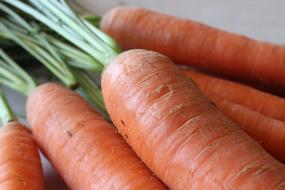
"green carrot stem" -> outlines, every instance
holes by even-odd
[[[16,115],[14,113],[10,107],[6,98],[3,91],[0,90],[0,118],[2,125],[5,125],[12,121],[16,121],[17,119]]]
[[[69,68],[61,58],[59,54],[50,45],[46,35],[42,32],[39,32],[39,27],[34,22],[33,26],[21,18],[21,17],[6,6],[0,3],[0,9],[10,16],[12,18],[1,18],[0,23],[0,29],[6,36],[8,38],[13,40],[25,49],[47,67],[59,78],[69,87],[72,88],[77,86],[77,82],[75,78],[69,69]],[[30,33],[32,35],[27,35]]]
[[[35,6],[42,11],[46,14],[43,14],[39,11],[25,3],[17,0],[7,0],[4,2],[6,2],[16,7],[37,19],[38,20],[45,24],[54,30],[62,36],[71,42],[75,45],[83,49],[88,53],[93,56],[98,60],[103,63],[109,60],[109,58],[97,48],[92,47],[89,43],[84,40],[80,39],[75,35],[73,29],[69,28],[69,30],[66,29],[63,24],[63,21],[56,17],[56,21],[51,19],[52,18],[54,18],[49,15],[53,14],[51,13],[47,14],[47,12],[46,8],[50,8],[50,4],[46,4],[48,5],[48,7],[38,6],[38,4],[47,2],[46,1],[28,1],[31,3]],[[76,26],[76,30],[80,27]],[[46,15],[50,17],[49,19]],[[70,21],[69,24],[71,23]],[[96,39],[91,39],[94,40]]]
[[[111,37],[104,33],[100,31],[99,33],[98,30],[99,32],[98,28],[95,27],[96,25],[94,27],[93,23],[86,22],[89,21],[84,19],[87,19],[84,17],[83,16],[84,22],[88,28],[102,39],[103,39],[105,43],[109,45],[110,49],[111,48],[118,54],[122,51],[120,47],[117,42],[112,39]],[[89,16],[89,18],[90,20],[91,16]]]
[[[29,94],[36,86],[35,82],[29,74],[27,73],[10,58],[4,51],[0,49],[0,67],[1,65],[0,74],[0,82],[5,85],[11,88],[16,90],[25,95]]]
[[[87,21],[92,25],[98,28],[99,28],[99,25],[101,18],[100,16],[89,15],[85,15],[81,17],[83,18],[83,19]]]
[[[56,1],[46,0],[44,1],[28,0],[29,3],[19,1],[11,0],[6,0],[6,2],[14,6],[28,14],[35,17],[38,20],[45,24],[68,40],[69,41],[81,49],[86,52],[97,60],[103,65],[108,64],[110,60],[114,57],[118,55],[118,51],[119,49],[115,41],[95,27],[90,24],[74,14],[64,1]]]
[[[63,54],[71,59],[79,60],[80,62],[80,64],[72,65],[75,67],[88,70],[97,72],[98,73],[102,72],[103,68],[103,66],[95,59],[84,52],[83,52],[77,48],[74,47],[68,44],[58,40],[53,37],[49,35],[48,37],[52,45],[53,44],[57,49],[57,50]]]
[[[78,69],[74,69],[73,71],[78,80],[80,85],[82,88],[91,99],[91,100],[98,109],[102,112],[107,113],[104,103],[103,97],[101,92],[100,90],[87,73],[83,71]]]
[[[40,26],[35,23],[25,22],[28,26],[22,26],[19,22],[20,28],[13,22],[14,20],[9,19],[2,22],[7,27],[12,29],[11,36],[16,41],[28,50],[33,56],[37,57],[40,61],[50,63],[46,65],[54,74],[61,75],[57,73],[60,68],[65,68],[65,65],[61,61],[73,66],[82,68],[98,72],[102,71],[104,66],[107,65],[112,58],[118,55],[121,50],[115,41],[107,35],[102,32],[97,28],[82,18],[77,16],[73,12],[64,1],[52,1],[48,0],[42,1],[32,0],[24,1],[6,0],[5,2],[18,8],[28,14],[34,17],[62,36],[68,41],[79,47],[79,49],[71,46],[67,43],[57,39],[51,35],[40,31]],[[103,100],[102,95],[100,90],[87,73],[79,69],[72,69],[73,74],[84,91],[92,100],[94,104],[101,112],[106,113]],[[5,12],[11,17],[16,16],[8,13],[10,10]],[[30,36],[26,36],[25,30],[29,32]],[[56,62],[60,62],[57,66]]]

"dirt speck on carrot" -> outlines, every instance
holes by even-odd
[[[66,132],[68,136],[72,137],[73,136],[72,132],[71,132],[67,130]]]

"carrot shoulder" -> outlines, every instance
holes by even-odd
[[[221,72],[233,76],[277,85],[285,87],[285,76],[283,73],[285,70],[285,48],[281,46],[265,42],[257,41],[244,36],[227,32],[202,24],[189,20],[179,18],[139,8],[132,8],[120,7],[111,10],[104,15],[100,24],[101,29],[113,37],[125,49],[141,48],[154,50],[162,53],[168,56],[176,63],[190,65],[199,67],[218,72]]]
[[[112,61],[102,75],[102,90],[107,109],[114,123],[122,135],[151,170],[172,189],[180,190],[189,189],[285,189],[285,169],[283,165],[264,151],[258,143],[244,133],[241,129],[219,112],[215,106],[200,91],[193,82],[182,75],[168,58],[160,54],[144,50],[131,50],[122,54]]]
[[[12,122],[0,128],[0,187],[1,190],[43,190],[44,188],[43,172],[39,155],[36,145],[33,140],[30,133],[28,131],[24,126],[17,122]]]
[[[28,99],[27,108],[27,116],[36,140],[41,148],[67,183],[71,189],[81,190],[127,189],[131,190],[150,189],[167,189],[147,168],[140,160],[114,128],[77,94],[65,88],[55,84],[46,84],[37,88]]]
[[[285,122],[285,99],[268,93],[263,92],[246,85],[231,81],[212,76],[204,74],[200,72],[193,71],[187,68],[181,68],[181,71],[187,76],[192,78],[198,85],[201,89],[208,97],[217,96],[247,107],[253,110],[261,113],[265,115]]]

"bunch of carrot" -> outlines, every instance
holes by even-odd
[[[103,118],[77,94],[57,84],[45,84],[33,90],[28,99],[27,108],[27,116],[35,139],[41,149],[50,160],[71,189],[172,189],[176,190],[193,189],[285,189],[285,165],[276,159],[285,162],[284,145],[285,140],[284,99],[265,93],[244,85],[206,75],[189,69],[177,68],[169,58],[154,51],[139,49],[131,50],[121,53],[116,43],[73,13],[63,1],[51,0],[42,1],[28,0],[27,2],[6,0],[7,5],[14,7],[36,18],[64,37],[78,49],[96,60],[95,65],[104,69],[101,83],[103,96],[106,108],[116,128]],[[272,44],[259,42],[236,35],[220,31],[191,21],[183,20],[141,9],[125,8],[118,8],[102,17],[101,28],[115,38],[123,48],[143,48],[161,51],[179,63],[187,63],[210,69],[216,68],[223,73],[284,86],[285,79],[275,74],[276,70],[284,69],[282,64],[283,48]],[[260,55],[264,57],[254,61],[253,56],[261,50]],[[59,54],[69,60],[77,60],[70,55]],[[242,51],[238,59],[234,56],[238,50]],[[85,79],[75,74],[76,80]],[[269,56],[276,61],[271,65]],[[165,32],[165,36],[153,30]],[[262,53],[265,48],[270,54]],[[210,54],[206,47],[211,47]],[[259,101],[266,102],[259,106]],[[244,100],[245,95],[249,101]],[[156,22],[155,26],[150,22]]]
[[[41,149],[64,179],[71,189],[161,189],[166,189],[168,188],[156,177],[152,173],[136,155],[129,146],[117,132],[115,128],[102,117],[86,102],[77,94],[59,85],[50,83],[42,85],[36,88],[34,84],[29,90],[21,89],[17,86],[17,81],[9,80],[3,80],[2,83],[17,90],[23,94],[29,96],[27,107],[27,118],[32,127],[33,136]],[[4,33],[6,28],[11,27],[14,21],[20,18],[24,23],[25,27],[15,25],[12,29],[18,30],[4,35],[7,39],[11,39],[26,49],[33,56],[46,66],[58,76],[67,87],[73,88],[77,82],[91,94],[96,95],[93,88],[97,86],[80,70],[72,69],[66,65],[64,61],[75,63],[77,60],[72,57],[73,55],[56,51],[59,45],[80,55],[86,55],[65,43],[50,41],[50,36],[35,32],[32,36],[24,37],[18,31],[25,31],[26,28],[34,27],[36,23],[30,24],[24,20],[15,12],[5,4],[0,4],[2,9],[14,19],[9,20],[3,19],[0,28]],[[14,62],[10,65],[8,64],[3,69],[5,74],[14,68],[19,68],[18,72],[8,74],[14,78],[32,78]],[[64,73],[71,73],[72,78],[64,78]],[[42,49],[47,51],[41,54],[36,52],[43,52]],[[61,61],[57,65],[55,61]],[[100,102],[100,96],[98,102],[102,105]],[[25,73],[24,77],[21,76]]]
[[[27,110],[27,116],[29,121],[32,125],[33,136],[44,153],[52,162],[57,171],[62,175],[69,186],[73,189],[120,189],[124,188],[131,189],[166,189],[163,183],[154,176],[140,160],[114,128],[77,94],[59,85],[50,83],[36,87],[30,76],[23,70],[7,55],[2,52],[4,58],[2,66],[7,76],[13,76],[13,78],[23,78],[22,83],[24,89],[17,88],[17,83],[11,79],[1,80],[2,83],[14,88],[25,95],[29,95]],[[4,109],[0,114],[4,124],[9,123],[3,129],[3,141],[0,137],[0,143],[4,144],[12,140],[11,146],[3,148],[0,152],[3,150],[3,164],[0,160],[0,167],[4,166],[0,186],[16,190],[43,189],[43,177],[41,173],[41,167],[39,159],[35,153],[35,144],[32,148],[31,138],[25,129],[14,121],[13,115],[9,109]],[[0,95],[0,104],[7,107],[6,99],[2,100]],[[12,163],[20,162],[14,166],[10,166],[9,159]],[[109,177],[101,180],[102,175]],[[14,67],[15,73],[9,73]],[[59,147],[65,147],[59,153]],[[79,175],[83,179],[75,180]],[[22,129],[24,132],[17,134]],[[4,134],[12,133],[8,136]],[[10,148],[11,153],[7,152]],[[1,78],[4,75],[0,73]],[[11,132],[5,132],[6,129]]]

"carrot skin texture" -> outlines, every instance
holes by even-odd
[[[185,76],[190,77],[196,82],[198,86],[217,106],[226,116],[235,122],[246,131],[246,133],[259,142],[263,148],[280,161],[285,163],[285,122],[277,119],[284,119],[285,109],[281,106],[285,103],[283,99],[257,90],[245,85],[225,80],[187,69],[180,69]]]
[[[250,136],[260,143],[262,147],[266,150],[273,156],[281,162],[285,163],[285,146],[284,148],[285,140],[285,123],[279,120],[276,120],[259,113],[255,111],[253,111],[246,107],[229,101],[224,99],[225,100],[213,100],[216,104],[219,109],[229,118],[235,122]]]
[[[126,50],[130,49],[139,48],[148,49],[160,52],[168,56],[176,63],[194,66],[237,77],[285,87],[285,77],[283,73],[285,70],[285,48],[281,46],[254,40],[241,35],[227,32],[193,21],[179,18],[139,8],[118,7],[104,14],[99,27],[105,32],[110,35]]]
[[[33,140],[31,135],[28,130],[24,126],[17,122],[12,122],[0,128],[0,145],[1,143],[0,152],[0,190],[44,190],[44,183],[42,167],[39,155],[36,144]]]
[[[76,93],[56,84],[46,84],[37,88],[28,99],[27,108],[27,116],[36,140],[43,151],[52,162],[55,168],[64,179],[71,189],[78,190],[102,190],[106,189],[111,190],[124,189],[128,190],[139,189],[147,189],[156,190],[167,189],[147,168],[139,159],[124,140],[120,136],[115,129]]]
[[[158,53],[145,50],[130,50],[119,55],[104,71],[102,77],[102,89],[106,107],[115,125],[121,134],[150,169],[171,189],[177,190],[194,189],[285,189],[285,170],[283,165],[264,151],[258,143],[248,136],[232,122],[219,112],[209,99],[204,96],[192,81],[182,75],[168,58]]]
[[[253,88],[249,86],[239,83],[204,74],[200,72],[193,71],[187,68],[181,68],[181,71],[187,76],[192,78],[198,85],[205,94],[209,97],[217,96],[221,98],[224,98],[235,103],[245,106],[253,110],[261,113],[265,115],[285,122],[285,99]]]

